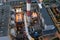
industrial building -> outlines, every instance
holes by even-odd
[[[52,40],[57,37],[59,38],[56,40],[60,40],[60,33],[59,35],[60,31],[60,1],[58,0],[0,0],[0,40]]]

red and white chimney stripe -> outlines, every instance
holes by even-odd
[[[26,11],[27,9],[27,14],[26,12],[27,16],[27,20],[26,19],[26,16],[25,18],[25,25],[26,33],[28,34],[26,34],[29,40],[31,40],[31,36],[29,34],[28,30],[28,26],[30,22],[31,18],[30,20],[31,12],[31,0],[26,0],[27,4],[26,2],[27,6],[26,4],[27,8]],[[28,25],[27,22],[26,21],[27,21],[28,21]]]
[[[26,0],[27,2],[27,16],[30,16],[31,14],[31,0]]]

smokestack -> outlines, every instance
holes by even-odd
[[[27,4],[26,2],[27,6],[26,4],[27,8],[26,11],[27,9],[26,15],[27,13],[27,21],[25,16],[24,20],[25,18],[25,25],[26,33],[28,34],[26,34],[29,40],[31,39],[31,35],[30,37],[28,30],[28,27],[30,24],[31,17],[30,19],[31,13],[31,0],[26,0]],[[27,23],[28,20],[28,25]]]
[[[26,0],[27,2],[27,16],[30,16],[31,14],[31,0]]]
[[[26,0],[27,4],[26,2],[27,9],[25,10],[27,10],[26,15],[27,13],[27,18],[28,24],[30,24],[31,18],[30,19],[31,13],[31,0]]]

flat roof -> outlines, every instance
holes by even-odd
[[[43,5],[43,7],[40,11],[42,15],[42,16],[44,19],[46,25],[54,25],[53,21],[52,20],[47,11],[45,7]]]

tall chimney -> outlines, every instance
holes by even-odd
[[[30,16],[31,14],[31,0],[26,0],[27,2],[27,16]]]

